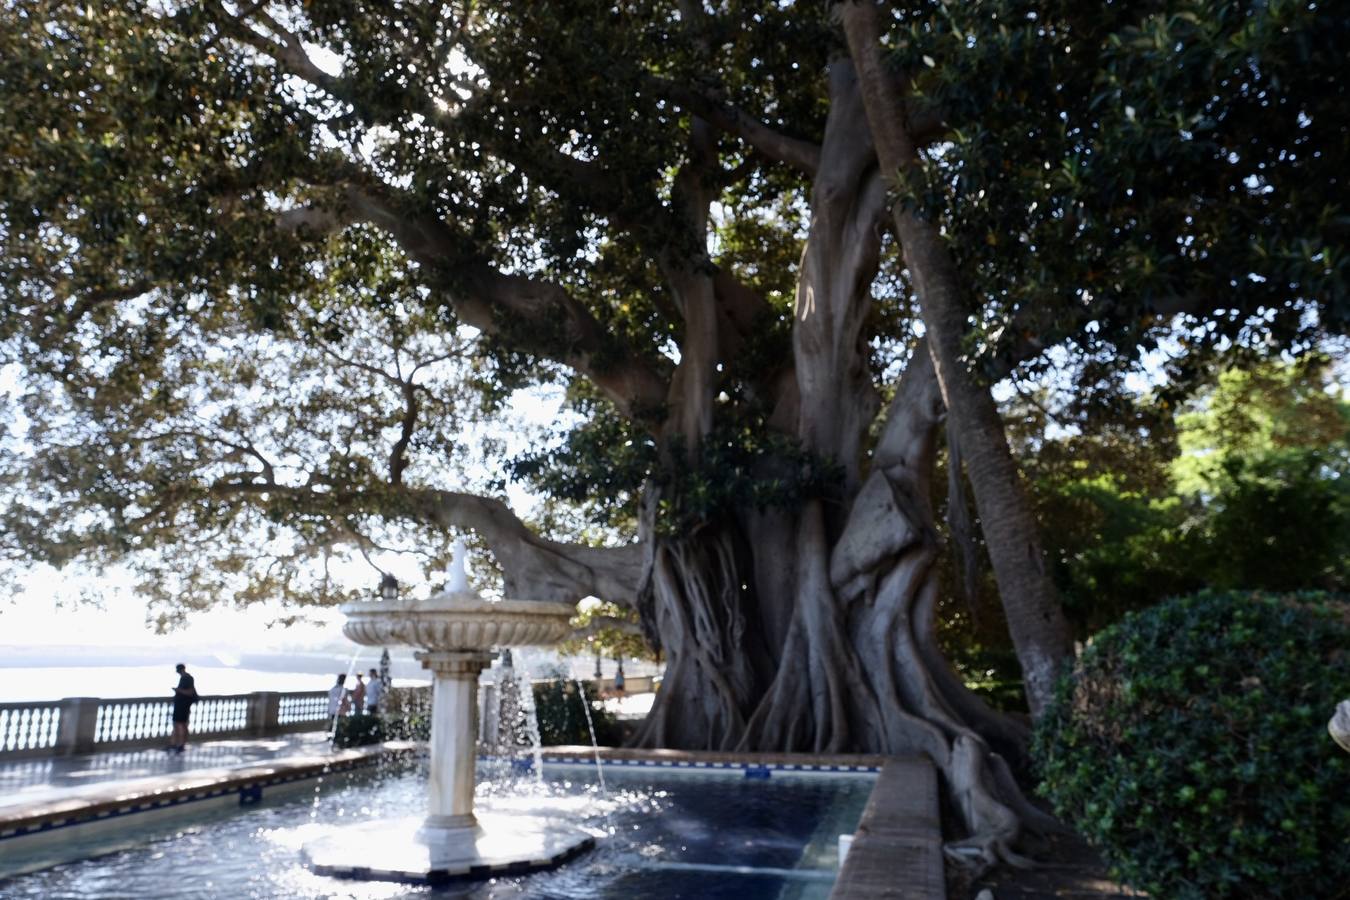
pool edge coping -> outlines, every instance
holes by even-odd
[[[767,769],[773,771],[829,772],[877,774],[888,759],[884,756],[871,754],[834,754],[710,751],[572,746],[543,747],[541,757],[544,762],[586,765],[594,765],[598,756],[602,764],[662,768],[731,769]]]
[[[936,767],[927,756],[889,757],[882,767],[848,851],[840,868],[829,900],[946,900],[945,870]]]

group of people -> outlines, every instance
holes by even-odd
[[[345,687],[346,675],[341,673],[336,676],[336,682],[329,692],[328,715],[334,719],[355,714],[377,714],[384,690],[384,684],[373,667],[369,672],[369,682],[365,681],[362,673],[356,673],[356,685],[349,690]]]
[[[337,674],[336,683],[329,691],[328,715],[334,719],[360,713],[377,714],[386,687],[373,667],[368,673],[369,681],[365,681],[362,673],[356,673],[356,685],[349,691],[345,688],[346,674]],[[180,680],[173,690],[172,730],[169,745],[164,748],[166,752],[183,753],[186,745],[191,707],[198,699],[194,677],[188,673],[185,664],[179,663],[175,668]]]

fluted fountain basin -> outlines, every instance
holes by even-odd
[[[431,650],[485,650],[489,648],[557,644],[569,634],[569,621],[576,609],[567,603],[511,600],[489,601],[471,592],[439,593],[423,601],[411,600],[360,602],[343,605],[342,610],[347,619],[343,631],[350,640],[366,646],[406,645]]]

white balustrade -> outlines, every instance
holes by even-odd
[[[60,724],[61,711],[59,702],[34,704],[0,704],[0,754],[14,752],[41,750],[56,747]]]
[[[0,759],[46,757],[157,745],[171,734],[173,701],[168,696],[111,699],[69,698],[58,701],[0,703]],[[196,738],[258,737],[298,731],[323,730],[329,724],[327,691],[302,692],[256,692],[251,694],[200,697],[192,707],[189,724],[190,734]]]

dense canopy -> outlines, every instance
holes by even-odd
[[[955,537],[981,532],[1035,713],[1070,639],[990,384],[1058,369],[1089,406],[1112,408],[1141,352],[1180,342],[1179,376],[1216,351],[1303,352],[1346,325],[1346,105],[1340,58],[1350,24],[1310,3],[964,3],[559,2],[90,4],[28,0],[0,8],[0,353],[25,386],[0,462],[5,552],[12,560],[141,565],[170,617],[224,598],[331,602],[345,587],[328,579],[330,559],[402,546],[440,567],[449,535],[468,529],[491,551],[507,593],[541,599],[599,598],[628,609],[667,660],[667,681],[640,741],[670,746],[928,752],[943,769],[975,854],[1008,857],[1023,825],[1037,820],[1011,777],[1026,731],[970,694],[940,655],[933,630],[941,583],[932,473],[945,442]],[[562,391],[567,410],[555,427],[504,436],[497,425],[522,388]],[[547,496],[539,521],[526,524],[503,501],[508,476]]]

